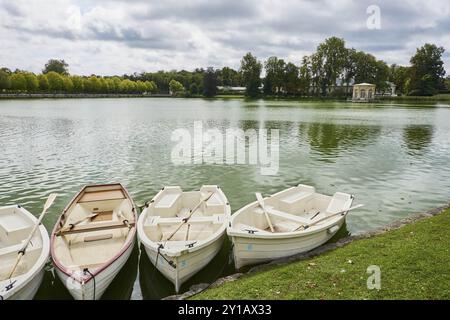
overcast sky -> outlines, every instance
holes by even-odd
[[[239,67],[241,57],[249,50],[261,59],[274,55],[299,64],[303,55],[312,54],[319,42],[332,35],[344,38],[348,46],[369,52],[389,63],[408,64],[410,57],[417,47],[429,41],[447,49],[444,58],[446,70],[450,73],[450,0],[373,1],[349,0],[226,0],[193,0],[189,1],[175,0],[154,1],[146,0],[127,1],[115,0],[0,0],[0,66],[40,72],[46,61],[51,58],[65,59],[69,64],[71,74],[97,74],[108,75],[147,71],[178,69],[192,70],[197,67]],[[377,5],[380,9],[380,29],[369,29],[366,23],[375,21],[376,15],[367,12],[369,5]]]

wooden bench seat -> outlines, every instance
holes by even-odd
[[[168,218],[159,216],[151,216],[147,221],[146,226],[155,225],[160,224],[158,225],[172,224],[176,225],[182,222],[184,218],[180,217],[172,217]],[[217,223],[222,222],[221,217],[221,215],[214,215],[210,216],[192,216],[188,221],[188,223]]]
[[[266,210],[269,215],[272,216],[279,218],[297,222],[300,224],[309,224],[311,221],[306,218],[305,218],[292,214],[277,210],[272,207],[266,207]]]
[[[93,223],[81,225],[74,226],[72,229],[64,230],[60,230],[56,235],[58,236],[70,234],[82,233],[96,231],[115,229],[121,228],[125,228],[129,227],[124,223],[122,222],[110,222],[106,223]],[[135,225],[135,223],[133,222],[129,222],[130,227]]]

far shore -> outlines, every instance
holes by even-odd
[[[335,97],[329,96],[325,97],[315,96],[268,96],[248,97],[242,94],[237,95],[221,94],[211,97],[205,97],[201,95],[174,95],[167,93],[147,94],[137,93],[133,94],[101,93],[16,93],[0,93],[0,100],[17,99],[74,99],[97,98],[156,98],[160,97],[171,98],[179,98],[226,99],[245,99],[252,100],[257,99],[287,101],[338,101],[347,102],[349,101],[347,97]],[[385,96],[377,97],[372,103],[387,102],[450,102],[450,93],[447,94],[440,94],[432,96]]]

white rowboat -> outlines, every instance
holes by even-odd
[[[64,210],[56,224],[51,237],[51,252],[56,271],[61,280],[74,298],[78,300],[92,300],[99,299],[127,261],[133,249],[136,231],[135,224],[137,220],[137,211],[132,199],[126,189],[120,184],[86,186],[80,191]]]
[[[265,212],[258,201],[249,204],[237,211],[231,218],[230,225],[227,231],[233,242],[233,253],[236,269],[249,265],[265,262],[309,251],[323,244],[333,237],[344,223],[347,210],[352,209],[353,195],[337,192],[332,197],[317,193],[314,187],[305,185],[299,185],[272,195],[262,200]],[[270,230],[270,222],[273,226],[274,232]]]
[[[25,209],[18,205],[0,207],[0,300],[12,299],[29,300],[33,298],[37,291],[42,281],[44,274],[44,267],[48,259],[50,247],[48,233],[44,226],[40,225],[33,235],[25,253],[20,260],[10,279],[8,277],[13,268],[18,256],[18,254],[38,221],[38,219]]]
[[[206,185],[201,187],[200,191],[184,192],[177,186],[163,188],[144,209],[139,218],[138,225],[138,236],[145,249],[150,260],[161,273],[174,284],[177,292],[182,284],[209,263],[219,251],[225,237],[227,226],[231,212],[230,206],[226,197],[220,188],[214,185]]]

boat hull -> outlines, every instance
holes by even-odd
[[[36,294],[42,282],[44,275],[45,270],[44,272],[43,266],[42,269],[38,271],[38,272],[33,278],[29,279],[29,281],[23,284],[20,289],[19,289],[15,292],[7,299],[12,300],[32,300]]]
[[[75,300],[99,300],[102,296],[108,287],[123,267],[129,258],[133,250],[134,242],[123,253],[123,254],[105,268],[99,273],[95,275],[95,278],[90,279],[87,283],[81,284],[75,279],[58,268],[55,269],[61,281]],[[83,270],[75,272],[75,277],[83,274]]]
[[[233,253],[235,268],[239,269],[245,266],[267,262],[278,259],[309,251],[325,243],[333,237],[344,223],[343,219],[325,229],[313,233],[305,234],[294,234],[276,238],[250,237],[246,237],[230,234],[233,244]]]
[[[207,245],[202,247],[197,250],[187,252],[175,257],[163,256],[169,261],[173,261],[175,268],[171,265],[160,255],[157,262],[158,251],[150,247],[145,247],[145,250],[151,262],[164,276],[174,284],[176,292],[179,292],[181,285],[207,265],[219,252],[223,244],[225,237],[225,230],[222,235],[215,240]]]

